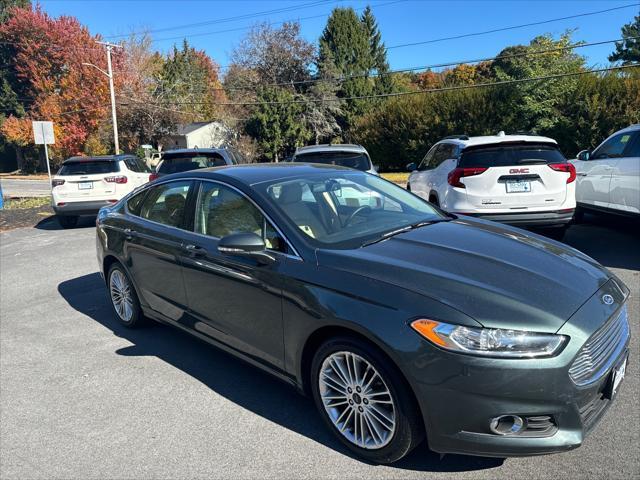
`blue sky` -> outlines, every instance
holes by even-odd
[[[628,5],[633,6],[610,12],[471,37],[401,48],[389,48],[388,55],[392,68],[397,69],[494,56],[505,46],[526,43],[536,35],[547,33],[557,36],[569,29],[574,30],[573,39],[577,41],[595,42],[620,38],[620,27],[640,12],[640,0],[511,1],[377,0],[362,1],[352,0],[335,1],[331,0],[127,0],[41,0],[41,5],[51,16],[74,15],[93,32],[106,37],[144,30],[167,29],[153,34],[156,49],[165,51],[186,35],[192,45],[205,51],[222,66],[227,65],[232,51],[251,25],[259,21],[274,22],[297,19],[301,22],[303,36],[311,42],[317,42],[331,10],[337,6],[351,6],[360,11],[368,4],[372,6],[387,47],[536,22]],[[613,44],[576,49],[585,56],[590,65],[605,65]],[[174,27],[197,22],[208,23],[200,26],[178,29]],[[227,20],[232,17],[255,14],[252,18]],[[277,9],[290,10],[264,14],[260,13]]]

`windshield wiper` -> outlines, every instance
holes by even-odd
[[[364,242],[361,246],[361,248],[386,240],[396,235],[407,232],[414,229],[419,228],[433,224],[452,220],[452,218],[441,218],[432,220],[418,222],[398,229],[383,233],[380,236],[368,241]]]

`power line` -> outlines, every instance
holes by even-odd
[[[304,9],[319,5],[330,3],[337,3],[344,0],[319,0],[305,4],[285,7],[240,15],[236,16],[217,19],[194,23],[168,27],[144,31],[134,32],[127,34],[122,34],[106,36],[103,38],[124,38],[135,35],[153,33],[192,28],[216,24],[233,22],[238,20],[242,20],[265,16],[266,15]]]
[[[387,47],[387,50],[427,44],[470,37],[505,31],[555,22],[570,19],[600,14],[623,9],[640,6],[640,3],[634,3],[602,10],[551,19],[512,26],[499,28],[478,32],[469,33],[458,35],[433,39],[417,42],[395,45]]]
[[[357,78],[366,78],[377,77],[402,73],[461,65],[523,57],[534,56],[544,54],[600,45],[617,42],[624,40],[623,38],[587,43],[578,43],[571,45],[518,53],[501,55],[490,57],[443,63],[410,67],[382,72],[378,72],[347,75],[339,77],[329,78],[318,78],[266,84],[261,84],[251,87],[215,87],[206,89],[188,90],[192,93],[201,93],[213,91],[255,91],[257,87],[282,87],[306,84],[311,84],[325,82],[342,82]],[[628,37],[625,39],[640,39],[640,35],[633,37]]]
[[[462,85],[429,89],[423,89],[411,91],[346,97],[338,98],[330,98],[297,100],[285,101],[247,102],[168,102],[173,105],[208,105],[231,106],[283,105],[288,104],[327,103],[355,100],[385,98],[450,91],[471,89],[522,83],[578,76],[594,73],[598,73],[639,67],[640,63],[637,64],[617,66],[599,69],[591,69],[582,71],[548,75],[542,76],[483,83],[468,85]]]
[[[153,42],[157,42],[171,40],[176,40],[197,37],[247,30],[253,27],[251,26],[245,26],[243,27],[239,27],[223,30],[196,33],[187,35],[159,38],[153,39]],[[297,22],[319,18],[329,17],[332,13],[325,13],[316,15],[288,19],[286,20],[276,21],[267,23],[268,26],[280,25],[289,22],[297,21]],[[396,0],[392,1],[371,5],[372,8],[376,8],[408,1],[409,0]],[[366,7],[353,8],[357,12],[366,9]],[[229,66],[222,66],[219,68],[226,68]]]

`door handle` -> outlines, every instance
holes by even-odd
[[[126,228],[123,232],[127,240],[132,240],[135,234],[135,231],[131,230],[130,228]]]
[[[578,176],[586,177],[588,174],[586,173],[577,173]]]
[[[206,249],[192,244],[188,244],[184,246],[184,248],[191,256],[204,256],[208,253]]]

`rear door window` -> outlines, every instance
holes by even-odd
[[[438,145],[437,150],[436,150],[431,163],[431,168],[435,168],[448,159],[455,157],[455,145],[446,143]]]
[[[459,167],[477,167],[482,168],[525,165],[557,163],[564,163],[566,160],[556,145],[540,143],[538,144],[484,145],[486,146],[468,148],[463,151],[460,158]]]
[[[224,159],[219,153],[197,152],[185,152],[187,153],[165,154],[158,172],[164,174],[169,174],[204,168],[223,166],[227,164]]]
[[[67,162],[63,164],[57,175],[63,176],[82,175],[107,174],[117,172],[120,170],[118,163],[119,162],[111,161],[79,160],[80,161]]]
[[[634,142],[629,149],[625,154],[625,156],[630,157],[640,157],[640,133],[636,132],[635,134],[635,138]]]

